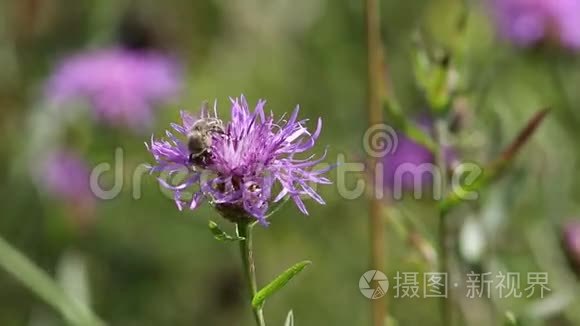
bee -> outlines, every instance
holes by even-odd
[[[225,134],[223,123],[220,119],[210,117],[200,119],[195,122],[188,136],[187,146],[190,153],[189,158],[189,162],[194,165],[206,165],[211,157],[211,148],[213,140],[213,135],[218,134]]]

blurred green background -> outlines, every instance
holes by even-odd
[[[154,177],[143,176],[141,198],[133,199],[132,173],[139,164],[153,160],[142,144],[151,136],[97,128],[76,133],[88,138],[74,140],[85,145],[90,163],[114,162],[115,147],[124,149],[123,191],[112,200],[99,201],[95,223],[82,231],[68,218],[66,208],[37,189],[28,174],[26,161],[33,125],[31,117],[42,110],[42,86],[59,60],[68,54],[112,44],[121,15],[131,9],[145,15],[167,49],[177,55],[184,68],[184,86],[179,98],[160,109],[153,133],[159,137],[182,109],[196,111],[202,101],[217,99],[220,113],[228,114],[228,97],[243,93],[253,105],[261,97],[268,101],[267,107],[278,116],[300,103],[302,117],[323,117],[324,126],[317,150],[320,154],[327,145],[329,164],[342,154],[352,162],[363,158],[362,139],[366,126],[366,55],[362,1],[347,0],[125,1],[3,0],[0,4],[0,192],[2,203],[0,234],[52,275],[58,275],[62,261],[80,259],[86,268],[92,308],[111,325],[252,325],[236,245],[214,241],[207,227],[208,218],[232,228],[205,205],[194,212],[179,212],[170,198],[162,194]],[[564,299],[551,303],[555,310],[532,322],[571,326],[580,323],[577,300],[566,296],[576,283],[564,261],[558,234],[560,222],[580,215],[577,197],[580,192],[579,164],[580,111],[579,102],[580,61],[576,55],[552,51],[521,51],[497,39],[484,6],[473,2],[464,36],[460,41],[461,59],[453,62],[466,93],[462,98],[467,109],[467,126],[457,136],[462,161],[490,162],[539,108],[550,106],[554,111],[525,148],[506,177],[482,193],[478,205],[466,205],[452,214],[457,237],[455,254],[460,258],[476,240],[485,242],[485,250],[462,268],[480,270],[549,271],[552,296],[563,293]],[[286,288],[268,301],[264,312],[270,325],[282,325],[289,308],[294,310],[297,325],[364,325],[370,323],[370,303],[358,290],[359,277],[369,269],[368,207],[367,199],[346,200],[333,185],[318,188],[328,205],[307,204],[311,216],[303,217],[293,205],[286,205],[267,228],[256,227],[255,239],[258,280],[263,285],[297,260],[310,259],[314,263]],[[414,81],[410,56],[417,28],[423,30],[435,48],[449,49],[457,43],[455,20],[461,14],[462,2],[457,0],[381,1],[382,30],[392,87],[409,117],[425,108],[425,101]],[[0,325],[62,325],[59,315],[6,273],[0,271]],[[507,309],[517,314],[540,310],[531,299],[510,300],[463,300],[462,309],[470,313],[461,324],[494,325]],[[387,223],[387,276],[392,277],[398,271],[426,271],[430,270],[415,249]],[[440,324],[435,299],[393,299],[389,292],[389,314],[401,325]],[[393,204],[394,216],[406,215],[418,221],[421,236],[431,242],[437,240],[435,202],[406,200]],[[74,127],[82,129],[88,123],[78,122]],[[355,174],[348,177],[353,187]],[[336,169],[329,177],[336,181]]]

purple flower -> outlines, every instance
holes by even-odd
[[[580,221],[576,220],[567,222],[562,229],[562,242],[565,253],[571,266],[576,273],[580,276]]]
[[[554,41],[562,46],[573,49],[580,49],[580,0],[490,0],[492,5],[492,10],[502,35],[520,46],[529,46],[537,44],[543,41]]]
[[[321,175],[329,169],[312,170],[311,168],[323,160],[325,155],[314,161],[312,155],[304,159],[294,158],[298,154],[303,153],[313,148],[321,130],[321,119],[318,120],[317,128],[312,134],[303,126],[308,120],[297,120],[298,106],[287,119],[282,118],[275,121],[272,113],[268,114],[264,112],[265,101],[259,101],[251,113],[244,96],[231,100],[231,121],[225,124],[218,118],[215,105],[213,113],[209,113],[206,108],[202,108],[200,115],[195,117],[185,112],[181,113],[182,124],[171,124],[177,135],[167,130],[165,140],[151,139],[151,143],[146,145],[158,164],[151,168],[151,172],[166,172],[171,178],[184,172],[186,177],[175,186],[159,177],[160,184],[174,192],[174,198],[180,210],[184,207],[195,209],[205,197],[224,217],[235,222],[243,218],[253,218],[266,225],[266,218],[270,205],[287,197],[291,198],[302,213],[308,214],[302,199],[304,195],[323,205],[323,200],[308,183],[330,184],[329,180]],[[191,198],[184,198],[184,191],[193,191]],[[273,194],[276,184],[280,190],[274,198]]]
[[[89,179],[90,177],[90,170],[86,162],[76,153],[69,150],[56,150],[45,157],[41,166],[38,174],[40,178],[40,186],[52,196],[60,199],[70,204],[92,206],[95,201],[95,197],[91,191]]]
[[[383,167],[383,186],[395,199],[399,199],[403,191],[413,191],[418,192],[423,190],[428,186],[433,184],[433,178],[438,176],[436,168],[435,156],[430,150],[412,140],[402,133],[397,131],[396,136],[396,144],[391,152],[387,153],[382,159]],[[425,132],[429,135],[433,135],[433,122],[428,116],[422,116],[417,120],[417,125]],[[445,149],[445,157],[448,165],[452,166],[455,160],[455,153],[451,148]]]
[[[47,96],[54,105],[62,105],[67,102],[79,99],[89,102],[96,118],[114,126],[127,126],[135,130],[141,130],[149,126],[152,122],[153,116],[152,107],[159,102],[164,101],[177,94],[180,82],[175,62],[162,54],[151,51],[141,51],[114,48],[82,53],[68,58],[61,63],[47,83]]]

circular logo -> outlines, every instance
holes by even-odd
[[[389,283],[386,275],[380,271],[374,270],[369,270],[362,275],[359,280],[359,288],[361,292],[366,298],[373,299],[378,299],[383,297],[386,293],[388,289]]]
[[[376,124],[367,129],[363,137],[363,148],[366,153],[375,158],[381,158],[388,154],[391,154],[396,152],[398,145],[398,136],[395,130],[391,127],[385,124]]]

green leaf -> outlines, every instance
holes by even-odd
[[[294,326],[294,321],[293,310],[290,310],[287,315],[284,325],[285,326]]]
[[[450,67],[447,66],[447,64],[436,64],[431,73],[429,82],[426,86],[426,96],[429,103],[431,107],[437,112],[443,112],[448,108],[451,98],[450,89],[449,91],[448,86],[450,75]]]
[[[238,241],[246,239],[243,237],[236,236],[232,236],[228,234],[219,228],[219,226],[215,222],[210,220],[208,226],[210,230],[214,236],[215,239],[221,241]]]
[[[402,132],[406,136],[417,143],[423,146],[431,152],[436,153],[438,148],[437,145],[429,135],[427,134],[413,122],[408,120],[401,112],[399,107],[397,103],[393,101],[385,101],[383,105],[390,122],[394,127]]]
[[[258,308],[262,306],[265,300],[277,291],[282,288],[295,276],[304,269],[307,265],[311,264],[311,261],[303,261],[294,265],[285,271],[277,277],[271,282],[255,294],[252,300],[252,307]]]
[[[421,35],[418,33],[413,37],[414,41],[414,45],[411,51],[412,65],[414,76],[416,81],[418,85],[423,87],[429,83],[429,73],[431,69],[432,65],[431,60],[429,57],[429,53],[426,51],[424,43]]]
[[[387,326],[398,326],[399,324],[395,318],[394,318],[390,315],[389,315],[385,317],[385,320],[384,325]]]
[[[516,316],[512,311],[506,311],[504,317],[505,317],[504,321],[504,325],[507,326],[516,326],[520,325],[520,324],[517,317]]]
[[[414,141],[428,149],[430,151],[434,153],[437,151],[437,146],[430,136],[426,134],[423,130],[413,123],[408,122],[410,121],[405,121],[402,126],[402,129],[405,135]]]
[[[43,300],[60,312],[65,320],[71,325],[101,326],[106,324],[97,317],[89,307],[80,301],[73,298],[64,291],[55,280],[48,275],[44,270],[39,267],[17,249],[0,237],[0,267],[10,274],[17,280]]]
[[[451,72],[449,64],[449,56],[438,58],[433,57],[429,52],[420,34],[417,34],[414,41],[415,45],[412,51],[412,55],[413,71],[417,85],[424,90],[426,98],[431,107],[436,112],[443,113],[448,109],[451,98],[451,91],[448,87]]]

